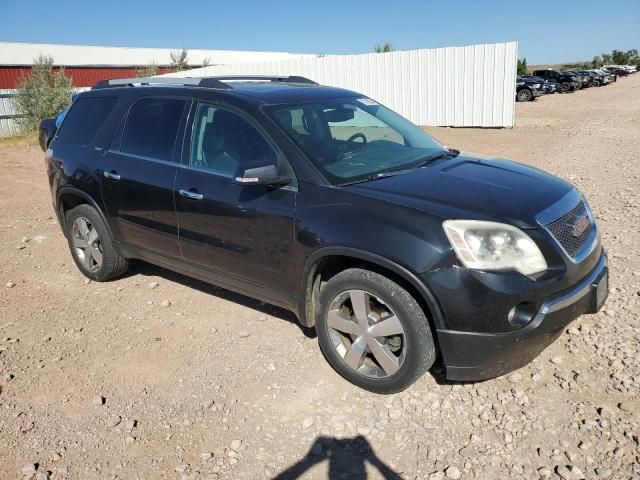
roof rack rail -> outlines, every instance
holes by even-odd
[[[288,83],[294,83],[318,85],[318,83],[308,78],[300,76],[293,76],[253,75],[231,75],[227,76],[221,76],[207,77],[209,78],[221,81],[236,81],[251,80],[264,81]]]
[[[223,89],[231,89],[232,87],[220,81],[214,77],[185,77],[181,78],[175,77],[142,77],[140,78],[117,79],[107,80],[103,80],[95,84],[91,89],[100,89],[126,86],[145,85],[171,85],[194,86]]]

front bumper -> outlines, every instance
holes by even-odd
[[[443,356],[447,379],[455,380],[481,380],[499,376],[524,366],[536,357],[562,333],[566,326],[582,314],[595,313],[601,308],[608,294],[608,269],[606,256],[603,251],[596,265],[587,276],[567,291],[546,300],[529,323],[520,329],[505,333],[483,333],[437,329],[437,336]]]
[[[533,95],[534,98],[537,97],[541,96],[545,94],[545,92],[546,91],[542,90],[531,89],[531,91]]]

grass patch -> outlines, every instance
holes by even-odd
[[[0,138],[0,147],[8,147],[26,145],[39,145],[38,132],[31,132],[17,135],[9,137]]]

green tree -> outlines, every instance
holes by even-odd
[[[183,48],[181,51],[176,51],[170,52],[171,63],[170,64],[171,68],[175,69],[175,71],[183,71],[189,69],[188,58],[188,54],[187,50]]]
[[[608,65],[612,63],[612,57],[611,55],[607,53],[604,53],[601,55],[602,59],[602,64],[604,65]]]
[[[628,56],[623,52],[619,50],[614,49],[611,53],[611,58],[613,63],[617,65],[624,65],[628,63]]]
[[[598,68],[602,66],[603,64],[602,58],[598,55],[595,55],[592,60],[591,64],[591,68]]]
[[[154,61],[145,67],[139,68],[136,71],[136,76],[140,78],[149,77],[151,77],[157,75],[158,67],[158,66]]]
[[[374,52],[377,53],[386,53],[390,52],[394,50],[393,46],[390,42],[386,42],[382,44],[378,44],[374,46]]]
[[[517,74],[520,75],[526,75],[527,73],[527,62],[526,58],[521,59],[523,60],[519,59],[517,61]]]
[[[66,75],[62,67],[55,71],[53,69],[53,58],[49,56],[39,55],[35,60],[30,73],[21,75],[13,100],[18,114],[21,116],[18,121],[23,129],[27,131],[35,131],[40,121],[45,118],[51,118],[71,103],[72,95],[72,79]]]

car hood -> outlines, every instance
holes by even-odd
[[[396,175],[346,187],[351,192],[390,201],[446,218],[483,219],[510,223],[521,228],[537,228],[536,215],[558,201],[573,189],[571,184],[538,169],[511,161],[468,154],[461,154],[453,159],[439,160],[427,166]]]

